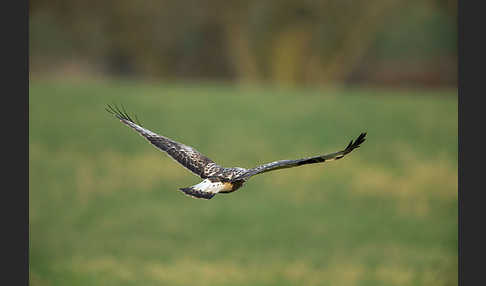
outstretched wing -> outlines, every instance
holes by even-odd
[[[206,178],[222,169],[222,168],[215,163],[210,159],[200,153],[191,147],[175,141],[169,138],[162,136],[142,127],[137,119],[137,123],[128,115],[122,106],[122,112],[115,104],[115,107],[108,105],[107,111],[112,114],[122,122],[132,128],[145,138],[156,147],[161,150],[166,152],[168,155],[186,168],[202,178]]]
[[[361,133],[355,141],[351,140],[351,141],[345,149],[341,151],[329,154],[306,158],[294,160],[282,160],[269,163],[250,169],[249,169],[244,173],[239,176],[232,179],[232,180],[240,180],[248,178],[255,175],[263,173],[280,169],[289,168],[310,164],[317,163],[321,163],[326,161],[337,160],[342,158],[353,150],[359,147],[365,140],[366,133]]]

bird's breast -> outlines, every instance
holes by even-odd
[[[243,181],[236,181],[232,182],[227,182],[223,183],[223,190],[219,192],[224,193],[230,193],[235,191],[240,188],[243,184]]]
[[[222,191],[225,192],[223,191],[229,192],[227,191],[232,191],[234,187],[234,186],[235,185],[230,182],[225,182],[224,184],[223,182],[223,187]]]

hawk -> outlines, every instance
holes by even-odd
[[[157,148],[167,153],[170,157],[190,171],[202,178],[204,180],[198,184],[192,186],[178,189],[190,197],[209,200],[219,193],[230,193],[240,189],[248,179],[255,175],[286,168],[290,168],[305,165],[340,159],[360,146],[365,140],[366,133],[361,133],[356,140],[350,142],[344,150],[333,153],[294,160],[281,160],[265,164],[249,169],[238,167],[226,168],[217,164],[210,159],[193,148],[166,137],[157,134],[143,127],[138,120],[134,121],[128,114],[123,107],[121,111],[116,105],[113,107],[108,105],[107,111],[113,115],[123,123],[136,131]]]

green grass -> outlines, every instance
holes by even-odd
[[[30,272],[30,285],[457,285],[457,98],[453,91],[379,91],[368,89],[352,89],[321,91],[306,89],[239,88],[225,85],[148,84],[115,82],[83,83],[34,82],[30,86],[29,160]],[[342,160],[273,172],[252,178],[242,189],[229,195],[219,195],[208,201],[190,199],[176,189],[198,183],[198,179],[103,110],[106,103],[122,103],[130,112],[136,113],[146,128],[192,146],[224,166],[252,167],[258,164],[281,159],[290,159],[336,151],[344,147],[362,131],[368,131],[368,140],[356,151]]]

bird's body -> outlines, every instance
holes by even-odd
[[[192,197],[210,199],[215,195],[219,193],[230,193],[235,191],[241,187],[245,181],[244,180],[234,181],[234,182],[225,180],[220,177],[210,177],[212,178],[205,179],[200,183],[190,187],[186,188],[179,189],[186,194]]]
[[[157,134],[149,130],[134,122],[126,112],[121,110],[115,106],[115,108],[108,106],[107,111],[114,115],[123,123],[132,128],[145,138],[156,147],[161,150],[166,152],[170,157],[190,171],[201,177],[203,181],[195,185],[188,187],[178,189],[192,198],[209,199],[219,193],[230,193],[235,191],[242,187],[245,182],[252,176],[270,171],[286,168],[290,168],[307,164],[320,163],[327,161],[340,159],[353,150],[359,147],[365,140],[366,133],[361,133],[355,141],[351,141],[345,149],[341,151],[333,153],[294,160],[282,160],[269,163],[249,169],[239,167],[227,168],[220,166],[207,157],[203,155],[193,148],[163,136]]]

